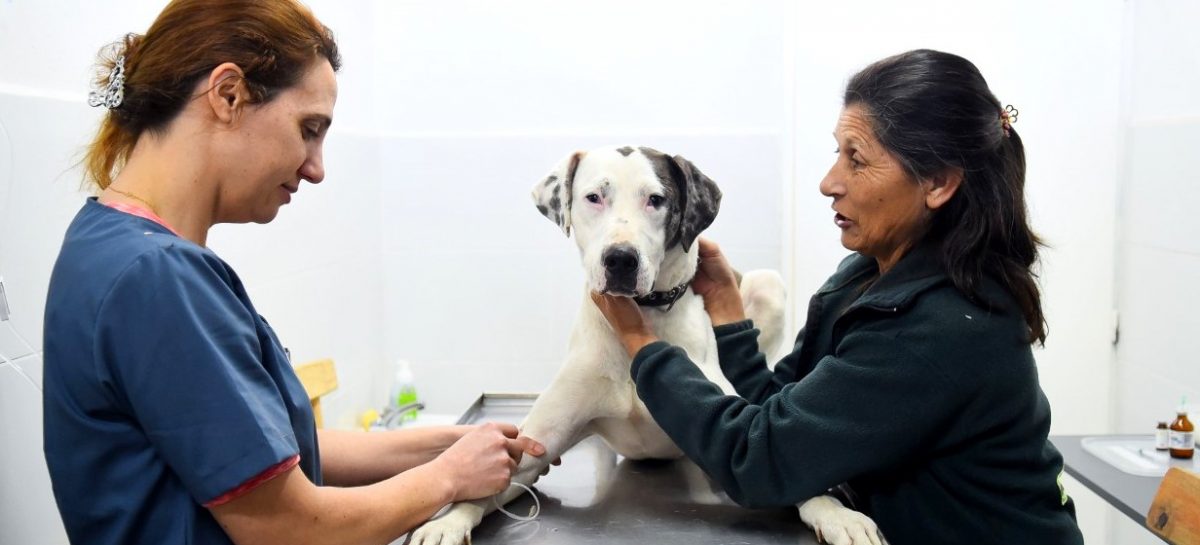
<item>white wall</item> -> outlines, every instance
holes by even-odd
[[[535,211],[529,191],[568,152],[609,144],[645,145],[691,158],[727,195],[710,235],[723,242],[743,268],[781,267],[783,137],[788,128],[783,38],[788,29],[783,1],[656,3],[632,1],[565,3],[556,1],[379,2],[377,6],[378,118],[382,124],[384,304],[388,356],[410,359],[429,410],[459,413],[483,391],[538,391],[546,385],[564,359],[570,327],[584,292],[575,244]]]
[[[1123,89],[1122,127],[1124,142],[1115,293],[1120,310],[1120,341],[1116,348],[1115,397],[1116,433],[1146,433],[1159,420],[1171,421],[1181,396],[1188,396],[1193,422],[1200,413],[1200,335],[1200,317],[1195,312],[1200,296],[1195,284],[1200,275],[1200,217],[1196,213],[1200,200],[1200,188],[1194,166],[1200,134],[1200,41],[1193,28],[1200,19],[1200,4],[1184,0],[1127,3],[1126,69],[1129,75]],[[1113,543],[1147,545],[1159,542],[1124,517],[1117,517],[1112,527]]]
[[[36,349],[31,353],[6,324],[0,324],[0,355],[17,359],[16,365],[41,386],[41,319],[50,270],[65,227],[80,204],[79,177],[72,169],[98,117],[85,103],[90,61],[99,46],[126,31],[117,22],[145,27],[158,9],[134,6],[115,17],[101,4],[84,4],[64,16],[61,7],[46,3],[0,3],[0,50],[5,70],[0,70],[0,270],[13,314],[11,324]],[[42,455],[40,393],[10,366],[0,368],[0,502],[0,543],[47,544],[67,542],[54,503]],[[54,40],[46,39],[46,29],[59,29]]]

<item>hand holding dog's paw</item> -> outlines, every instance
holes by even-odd
[[[834,545],[886,545],[886,541],[874,521],[862,513],[843,507],[839,501],[829,496],[817,496],[800,505],[799,509],[801,519],[815,531],[819,542]]]
[[[406,545],[470,545],[470,534],[474,524],[459,515],[455,512],[451,511],[441,517],[433,519],[411,532]]]
[[[517,427],[511,424],[487,423],[468,433],[448,448],[432,462],[453,487],[453,501],[463,501],[483,498],[504,492],[508,488],[512,474],[526,451],[544,452],[544,447],[528,437],[519,437]]]

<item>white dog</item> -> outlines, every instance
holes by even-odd
[[[698,264],[695,239],[716,217],[721,196],[718,187],[688,160],[646,148],[619,147],[572,153],[532,190],[539,211],[560,226],[569,237],[573,227],[587,277],[581,309],[570,340],[567,359],[550,386],[537,399],[521,427],[522,433],[542,443],[548,452],[540,458],[525,456],[512,480],[530,486],[545,469],[547,464],[589,435],[599,435],[616,452],[628,458],[679,458],[682,453],[657,425],[637,395],[630,376],[630,359],[606,320],[588,296],[590,291],[635,297],[642,306],[647,321],[661,339],[684,349],[708,379],[730,394],[735,390],[720,371],[714,333],[702,299],[689,288]],[[800,518],[827,541],[838,545],[878,543],[874,522],[826,495],[801,503]],[[770,357],[782,338],[784,293],[781,277],[773,271],[754,271],[743,276],[741,288],[748,315],[762,331],[761,343]],[[412,545],[460,545],[494,504],[491,499],[460,503],[412,533]],[[495,499],[503,504],[523,492],[512,486]]]

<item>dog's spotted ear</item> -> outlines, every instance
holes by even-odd
[[[570,235],[571,220],[570,213],[571,207],[573,178],[580,162],[585,154],[585,151],[576,151],[559,163],[544,180],[539,181],[533,188],[532,195],[536,206],[539,212],[558,225],[569,238]]]
[[[688,251],[699,234],[712,224],[718,212],[722,195],[721,191],[713,181],[705,175],[691,162],[679,154],[671,159],[672,180],[675,185],[678,196],[679,210],[678,229],[677,233],[678,239],[684,250]]]

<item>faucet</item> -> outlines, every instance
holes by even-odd
[[[423,403],[419,401],[415,401],[401,406],[388,406],[375,422],[370,426],[386,429],[393,429],[402,426],[405,415],[411,412],[423,410],[425,407]]]

